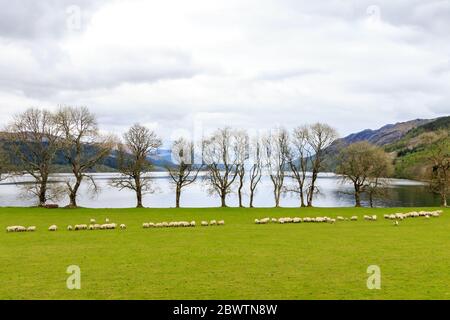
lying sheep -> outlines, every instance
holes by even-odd
[[[58,229],[56,225],[52,225],[47,229],[50,231],[57,231],[57,229]]]
[[[6,228],[6,231],[9,232],[23,232],[27,230],[25,227],[21,226],[10,226]]]

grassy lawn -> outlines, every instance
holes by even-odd
[[[384,213],[407,212],[415,209],[357,209],[353,208],[315,209],[179,209],[53,210],[18,208],[1,208],[0,213],[0,290],[0,299],[433,299],[450,299],[450,210],[446,209],[442,217],[429,219],[422,218],[406,219],[397,227],[382,218]],[[322,224],[254,225],[254,218],[292,216],[323,216],[333,217],[358,215],[361,219],[356,222],[338,222],[334,225]],[[226,225],[222,227],[143,229],[142,222],[207,220],[224,218]],[[127,224],[127,230],[69,232],[64,229],[68,224],[89,223],[90,217],[102,222],[107,217],[114,222]],[[366,286],[368,276],[366,272],[368,265],[379,265],[382,275],[381,290],[368,290]],[[78,265],[81,269],[81,290],[67,290],[66,285],[68,265]],[[10,225],[35,225],[39,229],[33,233],[6,233],[5,228]],[[362,221],[363,214],[378,214],[379,221],[374,222]],[[56,232],[46,231],[50,224],[57,224],[60,230]]]

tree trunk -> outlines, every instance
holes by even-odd
[[[300,199],[301,201],[300,206],[302,207],[306,207],[305,202],[303,191],[303,188],[301,188],[300,191]]]
[[[361,201],[360,192],[359,185],[358,187],[355,183],[355,207],[361,207]]]
[[[250,192],[250,198],[249,207],[251,208],[255,207],[253,206],[254,196],[254,192],[252,189]]]
[[[221,192],[221,207],[227,207],[226,202],[226,192],[227,191],[223,190]]]
[[[241,182],[238,189],[239,206],[241,208],[245,206],[243,206],[242,195],[242,191],[243,185]]]
[[[69,207],[73,208],[77,208],[77,196],[78,190],[81,184],[82,178],[83,177],[77,177],[77,180],[73,188],[70,192],[69,196],[70,202]]]
[[[447,198],[446,194],[442,194],[441,197],[441,206],[443,207],[447,207]]]
[[[275,205],[275,207],[278,208],[280,207],[280,194],[278,190],[276,188],[274,191]]]
[[[47,195],[46,197],[47,191],[47,178],[45,177],[43,177],[40,183],[39,188],[39,207],[44,207],[46,203],[47,199]]]
[[[176,188],[176,208],[180,208],[180,203],[181,193],[181,189],[178,185]]]

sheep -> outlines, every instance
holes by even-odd
[[[162,228],[163,227],[161,223],[156,223],[155,226],[157,228]]]
[[[74,228],[75,231],[81,230],[85,230],[89,228],[88,227],[86,224],[81,224],[79,225],[75,225]]]
[[[336,221],[336,219],[332,219],[328,220],[328,223],[334,224]]]
[[[394,226],[398,226],[399,224],[398,220],[397,219],[394,223]]]
[[[377,215],[372,215],[372,221],[377,221]]]
[[[57,231],[57,229],[58,229],[56,225],[52,225],[47,229],[50,231]]]
[[[149,228],[154,228],[155,226],[155,224],[151,222],[148,223]]]
[[[216,220],[211,220],[210,223],[211,227],[212,226],[218,225],[217,224]]]
[[[88,227],[88,230],[94,230],[94,225],[90,224]]]
[[[358,220],[358,216],[352,216],[351,219],[351,221],[357,221]]]
[[[105,223],[109,223],[110,222],[109,218],[106,218],[105,221]]]
[[[425,218],[428,219],[431,217],[428,215],[426,215]]]
[[[93,224],[97,223],[96,222],[96,220],[94,219],[90,219],[90,223]]]
[[[67,228],[68,231],[72,231],[73,229],[72,225],[68,225]]]
[[[195,221],[191,221],[190,223],[190,227],[195,227],[196,226],[196,222]]]
[[[125,224],[120,224],[120,229],[122,230],[126,230],[126,228],[127,228]]]
[[[169,227],[174,227],[178,226],[178,223],[176,222],[170,222],[169,225]]]
[[[27,229],[28,232],[32,232],[36,231],[36,226],[29,226]]]
[[[256,219],[254,220],[255,224],[260,224],[260,220],[258,219]],[[202,221],[202,223],[203,223],[203,222]]]
[[[206,221],[202,221],[201,224],[201,226],[209,226],[209,223]]]
[[[26,228],[22,226],[10,226],[6,228],[6,231],[9,232],[22,232],[26,231]]]
[[[219,222],[218,220],[218,225],[220,226],[224,226],[225,225],[225,221],[224,220],[220,220]]]
[[[296,216],[293,220],[293,223],[300,223],[301,221],[301,219],[297,217]]]
[[[272,223],[276,223],[278,220],[276,218],[272,218],[271,221]]]
[[[344,221],[345,220],[344,217],[340,216],[337,216],[336,220],[337,219],[339,221]]]

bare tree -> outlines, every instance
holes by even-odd
[[[305,197],[306,179],[307,177],[308,163],[311,157],[311,150],[309,146],[309,130],[308,126],[302,126],[294,129],[291,140],[291,146],[288,151],[287,156],[287,160],[290,171],[290,178],[296,183],[291,187],[289,186],[285,189],[289,192],[298,194],[300,198],[300,207],[306,207]]]
[[[33,184],[29,186],[28,191],[38,197],[39,206],[44,206],[49,199],[48,188],[49,176],[54,170],[53,162],[58,148],[58,141],[60,133],[54,122],[54,117],[50,111],[32,108],[16,116],[8,128],[11,141],[10,146],[14,155],[15,161],[15,165],[17,173],[28,173],[34,180]]]
[[[450,193],[450,141],[447,136],[446,137],[434,143],[430,151],[429,161],[431,165],[429,176],[431,190],[435,193],[439,195],[441,199],[441,206],[446,207],[448,206],[447,199]]]
[[[13,169],[10,157],[7,151],[5,148],[3,143],[1,143],[0,146],[0,181],[7,180],[10,176],[11,171],[13,171]]]
[[[328,125],[320,123],[315,124],[310,126],[309,130],[308,139],[308,143],[311,148],[313,154],[311,164],[312,165],[311,180],[307,192],[307,206],[312,208],[314,194],[318,192],[318,189],[316,185],[316,182],[319,174],[323,168],[324,157],[324,153],[325,149],[331,145],[333,141],[337,139],[338,135],[336,130]]]
[[[70,202],[69,207],[77,208],[77,197],[78,191],[84,179],[88,180],[97,192],[97,186],[93,177],[89,173],[109,155],[113,147],[113,141],[111,137],[102,137],[99,133],[98,125],[95,116],[85,107],[63,107],[56,113],[55,120],[56,124],[62,134],[61,140],[59,141],[60,149],[65,159],[70,166],[75,181],[65,181]]]
[[[275,203],[275,207],[279,207],[280,205],[281,196],[283,192],[286,166],[287,165],[288,141],[289,137],[287,131],[283,128],[279,128],[270,132],[267,136],[263,138],[264,162],[265,167],[272,182],[274,190],[273,189]]]
[[[250,196],[250,200],[249,204],[250,208],[253,208],[254,196],[258,185],[261,180],[262,176],[262,151],[261,142],[259,138],[255,138],[252,143],[251,147],[252,151],[251,157],[252,161],[251,167],[249,171],[249,182]]]
[[[152,165],[148,158],[149,154],[161,146],[161,141],[154,132],[147,128],[138,124],[134,124],[124,135],[124,143],[119,144],[117,153],[118,169],[121,177],[112,179],[112,185],[122,190],[127,189],[135,191],[137,199],[137,208],[143,208],[143,194],[152,192],[150,176],[146,175],[151,169]]]
[[[239,130],[241,131],[236,131],[235,136],[235,148],[236,148],[235,152],[237,160],[237,164],[238,188],[238,193],[239,207],[244,207],[243,202],[243,191],[245,179],[245,165],[248,158],[248,153],[249,139],[248,134],[243,130]]]
[[[227,127],[216,131],[208,138],[202,142],[202,150],[203,160],[208,170],[208,174],[205,178],[210,188],[210,193],[217,193],[221,200],[221,206],[226,208],[226,197],[231,191],[231,186],[235,181],[238,174],[238,160],[235,151],[236,151],[235,144],[236,144],[234,131],[230,128]]]
[[[176,195],[176,208],[180,208],[180,201],[182,190],[185,187],[195,182],[202,168],[202,164],[194,165],[194,144],[181,137],[173,143],[172,150],[172,159],[175,165],[167,165],[166,168],[171,178],[171,182],[175,185]]]
[[[379,190],[383,185],[380,180],[389,176],[392,171],[392,161],[388,155],[384,150],[365,141],[352,144],[341,150],[338,160],[338,166],[336,172],[341,175],[343,181],[349,181],[353,184],[354,190],[355,204],[356,208],[361,206],[361,197],[362,193],[368,192],[370,198],[371,206],[373,206],[373,196],[377,194],[380,195]]]

